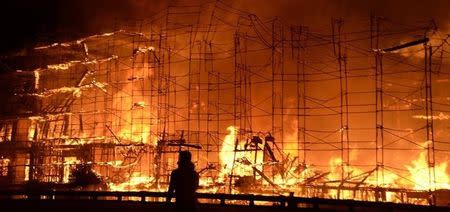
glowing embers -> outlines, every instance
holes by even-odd
[[[47,69],[54,70],[68,70],[73,64],[78,63],[81,61],[76,61],[72,62],[72,61],[67,63],[55,64],[47,65]]]
[[[1,157],[0,160],[0,177],[4,177],[8,176],[8,171],[9,171],[8,169],[10,161],[8,158],[5,158]]]
[[[139,49],[135,50],[137,54],[138,53],[142,53],[151,52],[155,51],[155,47],[151,46],[147,46],[149,47],[140,47]]]
[[[81,97],[81,91],[92,88],[97,88],[101,90],[106,93],[107,92],[106,87],[109,83],[100,81],[95,78],[95,71],[91,71],[90,65],[101,64],[109,61],[118,59],[118,56],[112,54],[111,56],[99,59],[88,60],[84,61],[77,60],[69,61],[64,63],[56,64],[49,64],[46,69],[37,68],[33,71],[34,77],[34,84],[35,92],[27,95],[35,96],[43,98],[44,97],[48,97],[60,93],[68,93],[72,92],[75,97]],[[50,74],[55,72],[66,73],[72,71],[77,66],[82,66],[86,71],[79,82],[74,86],[65,86],[49,88],[44,85],[48,85],[48,81],[57,78],[53,77],[51,79],[47,78],[52,75]],[[89,77],[87,76],[93,76],[88,83],[83,82]]]
[[[13,123],[9,121],[4,121],[6,122],[0,122],[0,143],[3,142],[7,141],[11,141],[12,135],[12,133]]]
[[[417,119],[421,119],[428,120],[426,119],[441,120],[446,120],[450,119],[450,115],[442,113],[441,111],[438,115],[428,115],[430,116],[422,115],[414,115],[413,118]]]
[[[49,97],[56,94],[67,93],[72,93],[74,97],[78,97],[77,98],[81,97],[82,91],[85,90],[93,88],[98,88],[103,91],[106,92],[106,84],[93,80],[91,83],[79,86],[73,87],[63,87],[52,89],[45,90],[41,92],[37,93],[33,93],[29,95],[33,96],[40,97],[40,98]]]
[[[35,86],[34,87],[36,90],[39,89],[40,73],[40,69],[35,69],[33,73],[34,73],[35,82]]]

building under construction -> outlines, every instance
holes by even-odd
[[[121,191],[163,191],[167,189],[170,171],[176,168],[179,150],[190,150],[201,177],[200,193],[216,193],[280,195],[291,194],[295,196],[444,205],[450,204],[450,177],[447,162],[450,156],[450,83],[448,34],[443,34],[431,20],[411,26],[375,16],[356,22],[333,18],[328,28],[290,24],[277,19],[264,20],[255,15],[232,7],[220,1],[199,5],[173,5],[149,19],[136,21],[117,21],[115,31],[58,43],[49,42],[5,59],[22,64],[21,70],[1,70],[0,141],[0,184],[14,189],[32,185],[55,189],[75,189]],[[72,186],[78,169],[89,169],[99,180],[96,186]]]

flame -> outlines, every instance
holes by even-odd
[[[37,69],[35,71],[34,69],[35,84],[35,86],[34,86],[36,90],[39,89],[40,71],[39,73],[39,71],[41,70]]]
[[[114,94],[113,101],[113,108],[122,111],[120,118],[114,120],[112,126],[116,128],[117,132],[116,134],[119,138],[127,143],[144,144],[155,146],[157,145],[157,136],[151,133],[152,127],[154,127],[156,123],[149,123],[148,120],[152,120],[153,112],[150,104],[142,99],[134,99],[129,96],[129,91],[130,92],[134,89],[132,84],[125,84],[119,91]],[[131,72],[124,78],[130,79],[134,79],[136,76],[131,76]],[[124,105],[129,108],[124,111]]]
[[[249,161],[253,161],[255,159],[253,153],[252,155],[250,151],[235,151],[235,149],[242,150],[244,147],[244,143],[237,140],[237,128],[233,126],[230,126],[226,129],[230,132],[224,138],[219,156],[222,169],[219,174],[218,181],[223,182],[227,176],[231,174],[235,176],[247,176],[253,174],[253,167],[257,167],[257,164],[251,164],[253,163]],[[262,162],[262,155],[261,153],[257,159],[256,158],[256,163]]]
[[[284,137],[283,148],[283,152],[289,155],[294,156],[298,156],[298,150],[299,148],[298,143],[299,145],[298,138],[298,133],[300,133],[296,130],[298,127],[298,122],[299,121],[295,120],[291,122],[290,128],[292,131],[292,133],[286,133]]]
[[[76,97],[80,97],[81,95],[81,91],[82,87],[60,87],[62,88],[51,89],[38,93],[34,93],[29,95],[43,98],[51,96],[56,94],[63,93],[73,93],[73,96]],[[85,86],[83,87],[87,87],[89,86]]]
[[[418,190],[427,190],[450,189],[450,178],[447,173],[447,162],[438,163],[435,167],[435,177],[432,176],[427,160],[427,152],[421,152],[416,159],[411,161],[411,165],[405,165],[405,168],[409,171],[407,178],[401,178],[395,174],[385,170],[382,179],[377,180],[376,176],[373,172],[363,181],[369,186],[386,187],[384,188],[395,187]],[[344,175],[343,177],[349,181],[355,180],[356,182],[360,179],[357,177],[369,173],[350,165],[342,164],[342,159],[338,157],[330,159],[329,164],[329,168],[330,172],[327,176],[328,182],[341,183],[342,171],[344,171]],[[355,198],[354,193],[345,191],[332,190],[329,190],[327,195],[332,198],[349,199]],[[386,201],[395,202],[399,202],[400,200],[393,192],[386,192]]]
[[[30,119],[30,125],[28,129],[28,141],[33,141],[37,130],[38,130],[37,121],[36,119]]]
[[[296,166],[292,166],[290,167],[286,170],[284,175],[278,174],[274,177],[273,182],[281,188],[287,190],[292,190],[292,189],[294,185],[303,183],[306,179],[315,175],[315,170],[311,167],[304,164],[298,164],[297,162]],[[302,170],[298,173],[296,170],[298,166],[302,166]]]
[[[398,182],[399,178],[396,174],[389,172],[385,171],[381,177],[382,178],[377,180],[376,170],[367,170],[365,171],[357,167],[343,163],[342,159],[340,157],[336,157],[329,160],[329,169],[330,173],[327,175],[327,179],[335,185],[339,185],[340,183],[351,182],[361,182],[365,184],[370,187],[382,187],[384,188],[395,187],[399,185]],[[333,189],[328,191],[327,195],[331,198],[349,199],[353,199],[357,198],[355,192],[348,190],[341,190]],[[394,193],[390,192],[386,192],[386,197],[385,201],[394,202],[398,202]],[[344,178],[344,182],[342,182],[342,178]]]
[[[150,139],[150,126],[138,124],[134,124],[130,127],[124,128],[121,129],[119,133],[119,137],[125,140],[130,141],[134,143],[137,143],[148,144],[150,140],[152,141],[151,145],[155,145],[154,139]]]
[[[219,179],[224,179],[222,178],[230,174],[234,165],[235,155],[235,144],[237,136],[237,131],[236,127],[232,126],[230,126],[226,129],[229,131],[229,134],[225,136],[222,145],[219,155],[221,165],[222,169],[220,173]]]
[[[340,158],[331,158],[329,162],[329,166],[330,172],[327,176],[328,180],[333,181],[339,180],[341,177],[341,169],[340,167],[342,163],[342,159]]]
[[[410,178],[414,184],[414,189],[423,190],[447,189],[450,189],[450,179],[446,171],[447,167],[447,163],[443,162],[435,166],[435,180],[433,181],[432,173],[429,172],[429,166],[426,158],[426,152],[422,152],[417,159],[411,162],[412,165],[407,165],[405,166],[409,172]]]
[[[64,157],[64,161],[63,178],[63,183],[69,183],[69,179],[71,172],[72,167],[76,164],[78,164],[82,162],[75,157]]]
[[[118,183],[108,183],[109,190],[112,191],[134,191],[149,190],[152,182],[156,179],[155,178],[151,176],[144,176],[139,172],[134,172],[129,176],[129,180],[124,182]]]
[[[441,112],[440,111],[439,115],[431,115],[427,116],[423,115],[414,115],[413,118],[418,119],[431,120],[429,119],[438,120],[446,120],[450,119],[450,115],[445,114]]]
[[[55,64],[47,65],[47,69],[54,70],[66,70],[70,68],[74,63],[69,62],[67,63]],[[79,62],[78,60],[77,62]]]
[[[8,168],[10,161],[8,158],[5,158],[1,157],[0,160],[0,176],[3,176],[4,177],[8,175]]]

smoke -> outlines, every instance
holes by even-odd
[[[29,46],[39,41],[51,39],[69,39],[111,30],[114,26],[115,20],[138,19],[147,19],[169,5],[194,5],[212,1],[198,0],[184,1],[144,0],[68,0],[64,1],[52,0],[33,1],[21,0],[3,2],[0,11],[0,23],[2,27],[1,46],[0,52],[8,51]],[[450,2],[445,0],[432,0],[428,1],[414,0],[399,0],[395,1],[383,0],[369,0],[365,1],[355,0],[326,0],[304,1],[282,0],[275,1],[267,0],[251,0],[223,1],[223,3],[232,5],[233,7],[254,13],[263,18],[270,19],[277,17],[291,23],[306,25],[316,29],[329,29],[331,17],[341,17],[348,21],[349,28],[361,21],[367,24],[368,18],[371,14],[388,18],[402,23],[413,24],[419,21],[434,19],[443,32],[448,31],[450,16]]]
[[[144,19],[152,16],[167,6],[167,2],[160,0],[69,0],[62,1],[56,0],[29,1],[25,0],[3,1],[0,6],[0,24],[2,27],[2,32],[0,36],[0,53],[5,55],[23,48],[30,48],[34,46],[38,43],[53,41],[71,40],[93,34],[97,34],[101,32],[111,31],[115,26],[116,20],[139,19]]]
[[[234,5],[245,10],[249,10],[263,17],[279,17],[290,22],[299,23],[312,26],[315,25],[324,25],[328,27],[331,17],[339,18],[343,18],[351,22],[366,21],[371,14],[384,17],[404,23],[414,24],[416,22],[434,18],[440,25],[445,26],[446,30],[450,17],[448,10],[450,7],[450,2],[443,0],[419,1],[421,0],[398,0],[394,1],[386,0],[368,0],[364,1],[356,0],[326,0],[304,1],[278,0],[280,1],[260,0],[245,0],[243,1],[234,1]]]

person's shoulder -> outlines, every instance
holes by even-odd
[[[171,175],[176,175],[180,172],[178,168],[174,170],[171,172]]]

